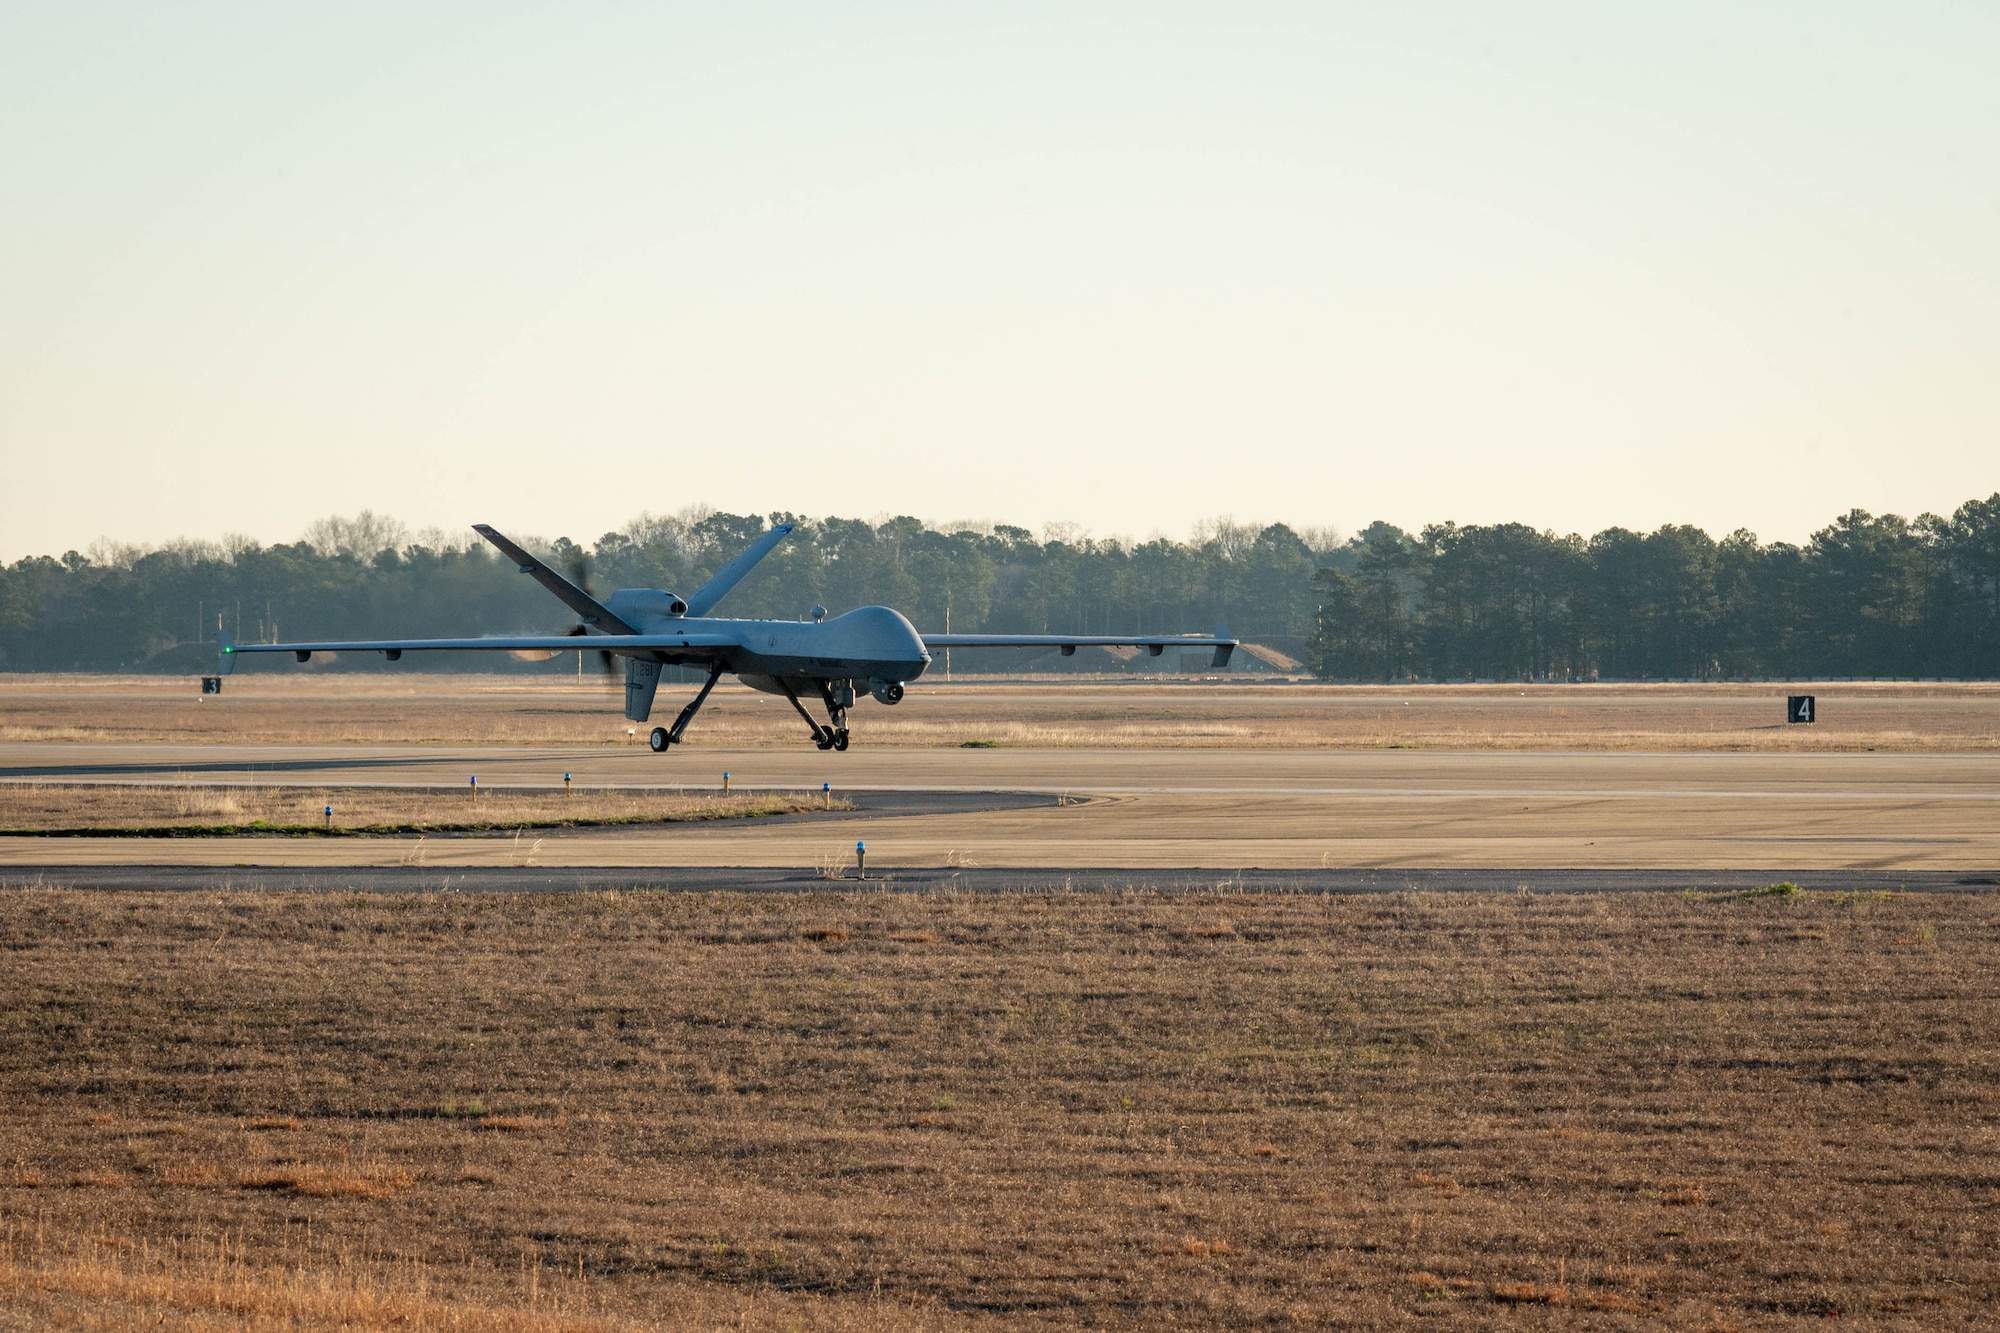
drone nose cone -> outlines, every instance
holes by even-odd
[[[891,607],[873,606],[857,609],[829,624],[838,626],[852,656],[878,664],[883,671],[898,667],[913,676],[931,661],[921,636],[907,618]]]
[[[894,616],[901,634],[904,647],[917,660],[929,662],[931,658],[920,634],[909,620],[900,614],[892,612]]]
[[[893,643],[899,652],[913,659],[929,660],[922,638],[911,622],[898,611],[887,607],[865,608],[871,615],[870,629],[879,636],[885,644]]]
[[[895,612],[898,624],[903,635],[906,648],[916,660],[927,663],[932,659],[921,636],[908,619]]]

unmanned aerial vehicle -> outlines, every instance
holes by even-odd
[[[753,688],[786,697],[809,726],[818,749],[845,751],[850,743],[846,712],[863,692],[885,705],[895,705],[932,662],[932,648],[1055,647],[1068,656],[1079,646],[1133,646],[1158,656],[1169,648],[1212,647],[1211,669],[1225,668],[1237,643],[1224,629],[1213,635],[1147,636],[923,634],[896,610],[881,606],[862,607],[831,618],[818,606],[807,620],[722,619],[709,614],[748,571],[792,531],[792,524],[774,526],[686,599],[659,589],[620,589],[601,602],[488,525],[474,525],[477,532],[577,614],[580,624],[564,635],[248,644],[220,636],[217,675],[204,681],[204,689],[215,693],[239,656],[251,653],[291,653],[303,664],[316,652],[381,651],[390,662],[412,651],[599,651],[625,660],[625,718],[640,724],[649,720],[663,665],[705,667],[707,679],[670,727],[654,726],[648,740],[656,753],[676,745],[722,675],[733,674]],[[826,724],[814,718],[804,701],[815,696],[828,712]]]

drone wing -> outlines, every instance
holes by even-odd
[[[476,524],[474,530],[516,563],[521,572],[528,574],[570,608],[589,626],[614,634],[633,634],[636,630],[584,591],[488,525]]]
[[[775,526],[729,563],[686,600],[687,608],[686,615],[690,617],[704,616],[763,558],[794,529],[792,524],[780,524]]]
[[[1222,629],[1214,636],[1112,636],[968,634],[924,634],[922,638],[927,649],[965,647],[1058,647],[1064,656],[1071,656],[1079,646],[1128,646],[1145,648],[1151,656],[1160,656],[1167,648],[1211,647],[1215,650],[1210,669],[1221,669],[1227,665],[1238,641]]]
[[[660,634],[603,634],[548,636],[498,636],[481,638],[327,641],[263,644],[237,643],[225,636],[220,637],[218,674],[228,674],[235,657],[251,653],[291,653],[302,663],[318,652],[380,651],[392,661],[409,651],[604,651],[651,659],[684,657],[710,659],[741,646],[736,636],[708,633]]]

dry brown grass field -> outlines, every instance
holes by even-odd
[[[263,832],[273,828],[312,833],[491,831],[701,822],[760,817],[849,806],[817,796],[772,794],[683,795],[590,788],[573,792],[407,787],[399,789],[175,785],[168,786],[0,783],[0,833],[95,830],[197,835],[234,830]]]
[[[853,713],[857,739],[866,746],[1192,747],[1810,751],[1819,750],[1988,751],[2000,749],[2000,683],[1936,683],[1350,686],[1158,680],[943,681],[925,677],[894,710],[865,701]],[[220,698],[204,700],[188,678],[0,675],[0,742],[62,741],[108,743],[620,745],[633,743],[617,685],[566,677],[352,674],[306,670],[235,675]],[[731,684],[720,687],[688,735],[691,748],[797,748],[807,738],[785,701]],[[1783,698],[1787,693],[1817,693],[1822,721],[1811,727],[1784,725]],[[668,718],[694,686],[663,685],[656,711]]]
[[[1168,896],[104,895],[38,890],[0,896],[0,1328],[309,1329],[388,1326],[479,1329],[1394,1326],[1733,1329],[1972,1327],[2000,1298],[2000,899],[1984,896]]]

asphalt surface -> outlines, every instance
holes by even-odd
[[[736,791],[832,789],[859,808],[776,819],[428,839],[364,838],[73,839],[56,851],[48,838],[0,838],[0,874],[50,865],[255,867],[521,870],[661,875],[775,866],[812,879],[866,841],[871,868],[910,874],[950,869],[986,876],[1090,874],[1111,883],[1121,875],[1272,871],[1620,872],[1742,872],[1762,882],[1813,872],[1976,874],[2000,868],[2000,753],[1689,753],[1397,750],[886,748],[841,754],[792,749],[688,750],[657,757],[641,747],[600,748],[0,744],[0,781],[397,788],[455,786],[558,789],[565,771],[582,787],[711,792],[726,770]]]
[[[2000,805],[2000,753],[1754,753],[1726,752],[1181,749],[888,748],[832,753],[809,748],[651,752],[641,746],[575,749],[520,747],[93,744],[0,743],[0,781],[406,786],[463,786],[476,774],[482,787],[553,788],[568,771],[580,787],[707,789],[729,771],[735,788],[870,790],[1090,792],[1131,795],[1290,794],[1453,798],[1471,796],[1641,797],[1691,801],[1933,798]]]

